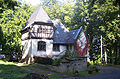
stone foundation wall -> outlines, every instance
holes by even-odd
[[[50,69],[55,71],[58,72],[62,72],[60,73],[67,72],[78,72],[82,71],[87,70],[87,58],[86,57],[82,57],[80,58],[66,59],[61,62],[59,66],[51,66]]]

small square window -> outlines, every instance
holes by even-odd
[[[38,51],[46,51],[46,42],[42,41],[39,41],[38,44]]]
[[[53,51],[60,51],[59,46],[60,45],[54,44],[53,45]]]

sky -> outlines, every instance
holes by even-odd
[[[33,6],[39,4],[40,4],[41,0],[20,0],[18,1],[22,1],[28,4],[31,4]],[[63,0],[57,0],[60,1],[65,1]]]

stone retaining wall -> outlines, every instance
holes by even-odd
[[[59,66],[51,66],[50,69],[55,71],[58,72],[62,72],[60,73],[67,72],[78,72],[82,71],[87,70],[87,58],[86,57],[83,57],[79,58],[75,58],[69,59],[65,59],[61,62]]]

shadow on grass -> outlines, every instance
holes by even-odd
[[[19,66],[13,64],[16,64],[17,62],[12,63],[14,62],[10,62],[0,61],[1,62],[0,65],[0,79],[60,79],[56,76],[51,74],[45,74],[41,72],[38,72],[30,68],[31,65],[27,65],[19,67]],[[25,70],[27,69],[31,71],[29,71]]]
[[[29,72],[24,70],[19,67],[15,65],[9,64],[11,65],[1,64],[0,65],[0,79],[24,79],[24,78]]]

